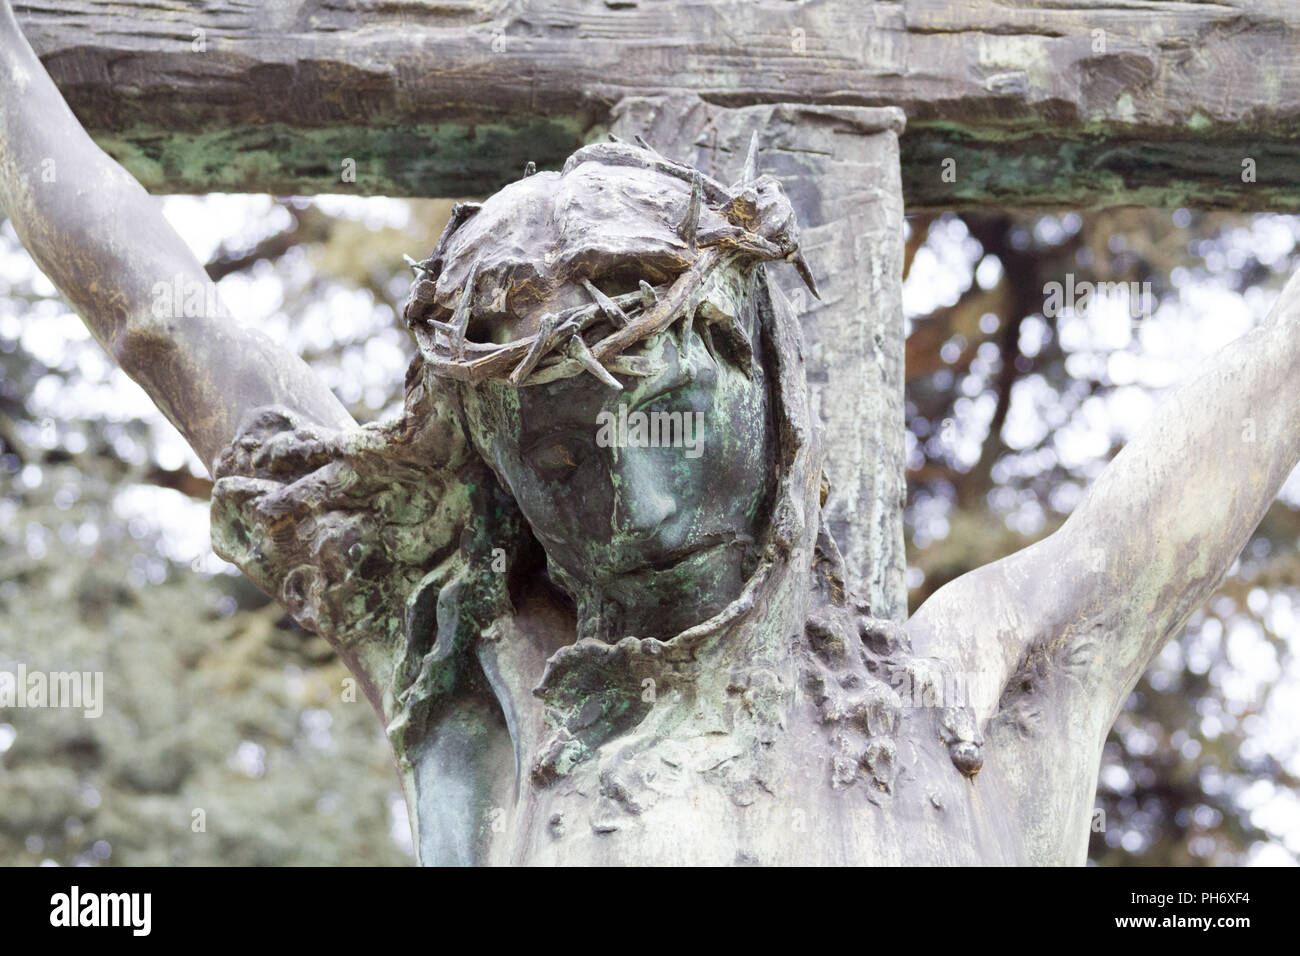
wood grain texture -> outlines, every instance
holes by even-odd
[[[24,29],[78,115],[102,144],[153,190],[345,191],[419,195],[486,194],[517,175],[528,158],[552,167],[577,145],[600,135],[614,105],[624,97],[692,93],[715,105],[803,104],[902,107],[909,120],[901,148],[908,208],[979,206],[1139,203],[1286,209],[1299,208],[1300,8],[1286,0],[1229,0],[1213,3],[1148,0],[1004,0],[995,4],[945,0],[755,0],[706,4],[697,0],[323,0],[94,2],[46,0],[15,4]],[[340,182],[340,165],[348,157],[357,163],[356,183]],[[1256,183],[1241,181],[1245,158],[1256,161]],[[943,159],[956,161],[955,182],[941,177]]]

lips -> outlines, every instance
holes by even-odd
[[[614,564],[614,573],[621,576],[661,572],[670,570],[692,558],[718,549],[751,543],[753,539],[749,536],[739,534],[734,531],[711,532],[686,545],[666,551],[648,558],[644,553],[637,554],[634,559]]]

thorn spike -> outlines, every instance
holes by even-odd
[[[806,260],[800,250],[796,250],[786,258],[795,266],[796,270],[815,298],[821,299],[816,283]]]
[[[752,133],[746,159],[742,170],[740,182],[745,183],[750,182],[757,178],[757,164],[759,144],[758,130]]]
[[[645,280],[641,279],[639,283],[640,294],[643,307],[648,309],[654,306],[657,300],[657,294],[654,288]]]
[[[471,265],[461,296],[454,312],[451,324],[453,329],[451,344],[454,356],[459,361],[463,358],[466,333],[472,304],[478,269],[478,262]]]
[[[574,358],[589,372],[603,383],[612,388],[620,391],[624,388],[602,364],[596,358],[579,334],[575,334],[569,339],[568,348],[569,354]]]
[[[588,293],[592,297],[600,311],[617,327],[621,328],[626,326],[629,322],[629,318],[618,305],[596,287],[588,279],[584,278],[580,281]]]
[[[661,158],[663,158],[661,154],[650,145],[643,136],[639,134],[635,134],[634,139],[637,145],[646,150]]]
[[[519,386],[535,367],[542,357],[557,320],[556,316],[551,313],[547,313],[542,316],[539,325],[539,329],[527,353],[509,376],[509,380],[512,385]]]
[[[690,197],[686,214],[677,230],[679,237],[683,239],[691,250],[695,251],[702,201],[702,181],[699,171],[695,170],[692,174],[692,181]]]

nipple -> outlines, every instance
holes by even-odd
[[[983,761],[982,749],[980,744],[970,741],[955,741],[949,745],[950,757],[955,767],[964,774],[972,777],[978,773],[982,767]]]

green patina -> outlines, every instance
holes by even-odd
[[[283,124],[233,128],[161,129],[142,126],[97,135],[97,142],[153,192],[263,192],[452,197],[487,194],[516,178],[529,160],[544,168],[556,167],[587,138],[584,124],[579,118],[526,116],[470,125],[454,123],[418,123],[401,127],[339,126],[294,128]]]
[[[1224,131],[1198,123],[1199,131],[1189,125],[1188,134],[1177,139],[1145,137],[1142,127],[1130,127],[1123,136],[1103,136],[1104,123],[1069,137],[1009,127],[993,138],[982,127],[978,135],[951,124],[911,130],[901,141],[903,182],[910,209],[949,209],[987,206],[1088,207],[1131,204],[1165,207],[1188,205],[1287,212],[1300,210],[1300,139],[1293,134],[1261,137],[1247,147]],[[1248,156],[1256,161],[1256,182],[1242,182],[1242,160]],[[941,175],[947,159],[955,160],[955,182],[944,182]]]
[[[1213,207],[1291,212],[1300,210],[1300,139],[1284,121],[1255,116],[1249,129],[1217,122],[1200,110],[1192,113],[1178,137],[1135,121],[1131,96],[1122,93],[1110,110],[1084,123],[1052,126],[1030,113],[967,124],[944,120],[914,120],[900,142],[905,200],[909,209],[983,207],[1098,206],[1128,204]],[[604,137],[604,128],[576,115],[506,118],[489,124],[427,123],[398,128],[343,126],[297,128],[275,123],[262,127],[207,128],[188,131],[137,126],[97,135],[97,141],[153,192],[233,191],[447,197],[486,195],[516,178],[529,160],[540,169],[556,169],[574,148]],[[1253,156],[1261,166],[1257,183],[1240,182],[1240,159]],[[957,160],[957,182],[945,183],[940,176],[943,159]],[[356,182],[342,180],[344,158],[356,161]]]

